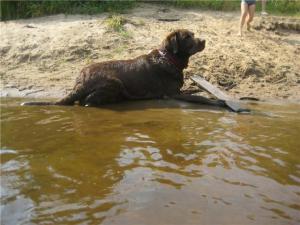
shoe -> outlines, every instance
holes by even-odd
[[[264,16],[268,16],[268,13],[264,11],[260,13],[262,14],[260,15]]]

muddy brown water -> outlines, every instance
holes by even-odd
[[[1,224],[112,224],[116,225],[201,224],[300,224],[300,105],[260,103],[249,105],[256,112],[245,115],[233,113],[220,109],[205,107],[173,101],[151,101],[127,103],[103,108],[63,107],[56,106],[40,107],[19,107],[20,99],[1,99]]]

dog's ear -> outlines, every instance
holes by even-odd
[[[178,52],[178,45],[177,36],[175,32],[173,33],[171,33],[163,42],[162,47],[166,49],[167,51],[172,53],[175,54]]]

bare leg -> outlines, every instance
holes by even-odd
[[[247,30],[250,31],[250,24],[253,20],[254,15],[255,11],[255,4],[254,4],[248,7],[248,9],[247,25]]]
[[[242,31],[245,21],[246,18],[248,14],[248,7],[247,3],[243,2],[241,4],[241,11],[240,24],[239,31],[238,35],[241,36],[242,36]]]
[[[262,9],[261,14],[264,15],[268,15],[268,13],[266,11],[266,4],[267,0],[261,0],[262,4]]]

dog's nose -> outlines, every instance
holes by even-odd
[[[201,48],[205,48],[205,46],[206,40],[204,39],[199,39],[199,46],[201,46]]]
[[[205,44],[206,40],[204,39],[200,39],[200,42],[203,44]]]

